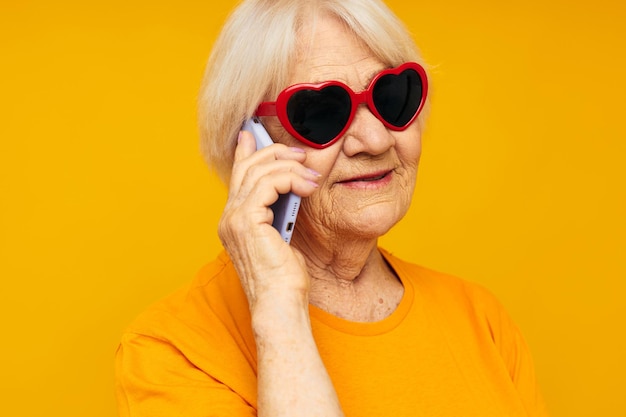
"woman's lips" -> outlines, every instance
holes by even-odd
[[[376,188],[388,184],[391,180],[393,171],[384,171],[351,178],[346,180],[339,181],[338,184],[355,188]]]

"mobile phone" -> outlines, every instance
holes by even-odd
[[[276,202],[270,206],[274,214],[274,219],[272,225],[280,234],[284,241],[290,243],[291,238],[295,225],[298,212],[302,198],[291,192],[287,194],[281,194]],[[243,130],[249,131],[255,136],[257,151],[274,143],[260,121],[257,117],[253,117],[245,121],[243,126]]]

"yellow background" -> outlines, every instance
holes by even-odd
[[[214,37],[234,1],[82,1],[4,0],[0,7],[0,332],[2,416],[115,416],[112,364],[115,347],[123,327],[150,303],[188,281],[197,269],[220,250],[215,230],[226,193],[199,158],[195,120],[195,100],[204,64]],[[524,331],[533,352],[546,400],[554,416],[626,416],[625,364],[626,229],[625,28],[626,14],[620,1],[528,0],[524,1],[466,0],[410,2],[395,0],[388,3],[405,19],[431,68],[433,111],[426,137],[417,194],[409,216],[382,243],[405,258],[479,282],[496,292]]]

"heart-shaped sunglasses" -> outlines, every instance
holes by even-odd
[[[374,77],[366,90],[356,93],[343,83],[338,81],[329,81],[317,84],[295,84],[282,91],[275,102],[262,102],[256,110],[255,116],[277,116],[285,129],[298,140],[314,148],[325,148],[337,141],[343,135],[350,125],[360,104],[366,104],[370,110],[387,128],[398,131],[406,129],[418,116],[424,105],[428,88],[426,73],[422,66],[413,62],[407,62],[395,68],[383,70]]]

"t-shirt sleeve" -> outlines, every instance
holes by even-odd
[[[133,333],[126,333],[122,338],[116,354],[116,395],[120,417],[173,417],[177,416],[194,417],[224,416],[233,417],[256,416],[255,408],[229,387],[195,366],[185,355],[169,342],[156,337]]]
[[[494,343],[498,350],[503,361],[525,407],[529,416],[543,417],[548,415],[537,381],[531,351],[521,331],[501,303],[490,293],[486,289],[478,288],[480,303],[484,309],[489,330]]]

